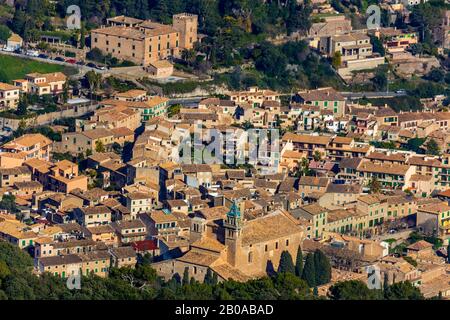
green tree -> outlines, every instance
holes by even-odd
[[[329,291],[331,300],[374,300],[382,298],[379,290],[370,290],[364,282],[357,280],[351,280],[349,281],[345,281],[339,282],[330,287]]]
[[[116,154],[121,155],[123,150],[123,148],[119,143],[115,142],[114,142],[112,146],[112,149]]]
[[[431,81],[438,82],[444,82],[445,72],[439,68],[433,68],[424,78]]]
[[[332,274],[331,266],[329,260],[321,250],[317,249],[314,253],[314,257],[315,277],[315,285],[322,285],[330,282],[331,280],[331,272]]]
[[[381,91],[382,90],[386,90],[388,83],[388,77],[387,68],[381,66],[376,69],[374,79],[373,77],[372,81],[376,89],[377,90]]]
[[[17,106],[16,114],[22,116],[27,114],[28,103],[28,99],[26,95],[23,95],[19,100],[19,102]]]
[[[80,38],[80,48],[83,49],[84,49],[86,41],[86,32],[85,23],[81,23]]]
[[[368,185],[370,190],[369,190],[371,194],[376,194],[380,193],[381,189],[381,184],[377,178],[376,176],[373,176],[371,180],[369,181],[369,185]]]
[[[389,286],[389,282],[388,275],[387,273],[384,273],[383,286],[383,290],[386,291]]]
[[[103,153],[106,152],[105,147],[102,141],[98,140],[97,140],[95,144],[95,151],[99,153]]]
[[[204,283],[208,284],[212,284],[213,279],[213,275],[212,272],[210,268],[208,268],[207,272],[204,279]]]
[[[62,99],[63,102],[66,103],[67,103],[67,102],[69,98],[69,83],[70,82],[66,81],[63,86]]]
[[[217,285],[218,283],[218,277],[217,273],[214,272],[213,274],[212,283],[210,284],[214,285]]]
[[[275,295],[275,299],[286,300],[302,300],[310,298],[310,290],[307,283],[293,274],[288,272],[289,273],[279,273],[272,279],[274,288],[276,291],[270,294]],[[267,282],[268,287],[273,290],[271,285]],[[261,297],[255,297],[253,299],[263,298]]]
[[[301,278],[306,281],[309,287],[313,287],[317,284],[315,283],[316,279],[315,270],[314,257],[312,253],[308,253],[305,260],[305,264],[303,270],[302,276]]]
[[[333,54],[332,59],[332,66],[336,69],[337,69],[341,66],[342,62],[342,56],[340,52],[338,51],[337,51]]]
[[[447,263],[450,263],[450,241],[447,247]]]
[[[319,153],[321,152],[317,150],[315,151],[314,152],[313,157],[314,161],[320,161],[322,157],[321,153]]]
[[[11,274],[11,270],[10,269],[6,263],[5,261],[0,261],[0,280],[3,279],[4,279]]]
[[[409,150],[413,151],[417,153],[423,153],[420,147],[422,146],[426,139],[424,138],[412,138],[407,141],[406,149]]]
[[[280,273],[290,273],[295,274],[295,267],[293,263],[292,257],[288,251],[283,251],[280,257],[280,261],[278,269],[279,274]]]
[[[385,291],[384,296],[386,300],[423,300],[424,298],[419,289],[416,287],[409,281],[404,281],[406,282],[401,282],[395,283],[388,287]]]
[[[313,289],[313,295],[316,297],[318,297],[318,289],[316,285]]]
[[[302,250],[300,245],[298,248],[296,259],[295,270],[295,274],[299,277],[301,277],[303,270],[303,255]]]
[[[431,139],[427,142],[426,146],[426,150],[427,154],[434,155],[440,155],[441,152],[439,146],[436,141],[437,140]]]
[[[0,202],[0,209],[6,210],[10,213],[17,213],[18,211],[15,201],[15,196],[11,194],[4,194]]]
[[[91,98],[92,100],[92,94],[95,93],[100,86],[102,81],[102,75],[92,70],[88,72],[87,72],[85,76],[87,81],[89,85]]]
[[[183,275],[182,282],[183,286],[186,285],[188,285],[190,281],[189,274],[189,267],[185,267]]]
[[[10,29],[6,26],[4,25],[0,25],[0,42],[6,42],[12,34]]]
[[[379,53],[381,57],[382,56],[385,56],[385,50],[383,44],[383,43],[378,37],[371,35],[370,38],[371,38],[371,42],[373,46],[373,52]]]
[[[169,106],[167,111],[167,115],[169,118],[174,116],[180,113],[181,107],[181,105],[180,104],[177,104]]]

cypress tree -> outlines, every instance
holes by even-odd
[[[313,289],[313,295],[316,297],[318,297],[318,289],[316,285]]]
[[[299,245],[296,258],[295,271],[296,276],[301,277],[303,269],[303,256],[302,251],[300,246]]]
[[[447,263],[450,263],[450,241],[449,244],[447,247]]]
[[[312,253],[308,253],[306,257],[305,263],[302,274],[302,279],[305,280],[310,288],[315,286],[315,279],[316,281],[315,271],[314,258]]]
[[[213,278],[211,269],[208,268],[207,272],[204,279],[204,283],[207,284],[212,284]]]
[[[278,273],[290,273],[295,274],[295,268],[293,262],[292,257],[288,251],[283,251],[280,258],[280,262],[278,268]]]
[[[182,280],[182,284],[184,285],[188,285],[190,280],[189,277],[189,268],[187,267],[185,267]]]
[[[218,283],[218,277],[217,273],[213,273],[212,283],[210,284],[215,285],[219,284]]]
[[[383,290],[387,290],[387,289],[389,286],[388,278],[388,274],[386,272],[384,275],[383,286]]]
[[[327,283],[331,281],[331,267],[330,263],[328,259],[323,252],[318,249],[314,252],[315,279],[315,284],[318,285],[322,285]]]

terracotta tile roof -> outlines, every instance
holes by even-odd
[[[221,243],[217,240],[209,237],[205,237],[202,239],[200,239],[196,241],[191,244],[191,247],[196,248],[205,249],[209,251],[213,251],[218,253],[222,252],[225,248],[225,245]]]
[[[80,133],[82,134],[90,139],[94,140],[107,137],[113,136],[113,135],[112,131],[104,128],[95,128],[97,129],[87,130]]]
[[[376,164],[370,161],[362,161],[358,167],[358,171],[374,173],[382,173],[396,175],[405,175],[410,168],[410,166],[408,165],[396,164]]]
[[[406,156],[405,154],[397,153],[387,154],[380,152],[371,152],[370,154],[365,157],[372,160],[395,161],[398,162],[406,162]]]
[[[243,246],[247,246],[252,244],[263,243],[272,240],[303,232],[303,228],[299,226],[293,217],[291,217],[289,213],[279,210],[272,213],[271,214],[245,222],[242,229],[241,241]]]
[[[87,227],[88,231],[92,234],[96,234],[113,233],[114,231],[114,229],[108,224],[109,225],[104,225]]]
[[[148,93],[144,90],[134,89],[123,92],[114,94],[116,97],[131,98],[135,98],[139,96],[145,95]]]
[[[233,267],[227,263],[223,263],[223,264],[212,265],[210,268],[222,278],[226,280],[230,280],[229,279],[240,282],[246,282],[252,278],[248,276],[243,273],[238,269]]]
[[[326,178],[315,177],[307,176],[302,176],[301,178],[300,176],[299,185],[302,186],[311,186],[326,187],[328,184],[328,179]]]
[[[11,85],[6,83],[0,82],[0,91],[6,91],[19,90],[20,88],[16,86]]]
[[[419,251],[426,249],[434,247],[432,246],[434,245],[424,240],[419,240],[419,241],[412,244],[407,247],[408,250]]]
[[[217,207],[212,207],[199,210],[196,215],[200,215],[202,216],[207,220],[213,220],[224,219],[226,215],[229,210],[227,207],[223,206],[215,206]]]
[[[113,26],[109,27],[104,27],[90,31],[94,34],[98,33],[99,34],[121,37],[126,38],[137,40],[142,40],[146,38],[145,34],[139,30],[134,28],[128,27],[116,26]]]
[[[310,144],[321,145],[328,145],[331,140],[331,137],[325,136],[302,135],[300,135],[289,132],[282,137],[283,142],[284,141],[290,141],[300,143]]]
[[[424,212],[436,214],[441,214],[439,213],[450,211],[450,206],[446,203],[448,202],[440,202],[438,203],[431,203],[423,206],[419,209],[417,210]]]
[[[191,250],[178,259],[177,257],[177,260],[183,262],[198,265],[205,266],[209,267],[210,266],[220,258],[215,254],[209,254],[201,252]]]
[[[381,202],[382,200],[379,195],[365,195],[358,197],[358,199],[357,200],[365,203],[370,205],[373,204]]]
[[[2,146],[4,148],[16,148],[17,146],[22,147],[31,147],[35,145],[39,144],[41,148],[51,144],[52,142],[51,140],[41,134],[26,134],[9,142]]]
[[[311,204],[301,207],[302,210],[312,215],[318,215],[320,214],[328,211],[327,209],[321,206],[316,203],[312,203],[314,204]]]
[[[319,89],[300,92],[298,94],[304,102],[305,101],[343,101],[346,99],[340,93],[333,89],[334,88],[328,87],[330,88],[319,88]]]
[[[119,259],[131,258],[135,258],[136,257],[136,253],[135,249],[131,246],[127,246],[125,247],[121,247],[113,248],[110,250],[111,254]]]

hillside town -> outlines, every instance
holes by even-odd
[[[303,281],[307,292],[318,299],[335,297],[341,285],[354,281],[374,290],[387,290],[391,286],[407,284],[422,299],[448,299],[450,295],[450,94],[450,4],[438,1],[443,17],[423,30],[434,1],[377,1],[383,12],[383,25],[376,28],[358,27],[352,19],[365,17],[353,3],[351,19],[345,3],[323,0],[295,2],[296,11],[308,12],[311,23],[305,30],[299,23],[286,35],[273,37],[258,48],[260,56],[248,49],[241,68],[220,66],[224,70],[210,66],[214,54],[204,19],[197,11],[175,12],[160,20],[144,15],[109,15],[99,24],[87,19],[76,43],[68,44],[56,31],[34,35],[17,33],[12,26],[4,42],[0,31],[0,61],[15,58],[37,63],[20,74],[0,70],[0,242],[29,255],[32,275],[43,279],[48,274],[62,280],[75,276],[107,278],[146,266],[163,282],[219,284],[231,281],[242,283],[290,272]],[[329,74],[319,72],[315,76],[338,80],[339,85],[317,78],[305,67],[312,61],[329,66]],[[281,59],[271,46],[282,46],[289,62],[279,75],[277,61],[261,61],[264,57]],[[31,0],[27,7],[10,0],[0,4],[13,10],[13,26],[22,10],[29,10]],[[264,74],[264,82],[250,77],[251,67]],[[305,85],[295,86],[291,74],[305,72],[297,80]],[[231,86],[215,81],[228,74]],[[61,69],[40,70],[39,62]],[[197,81],[191,92],[182,87]],[[422,27],[414,27],[419,16],[423,18]],[[294,59],[317,59],[298,64]],[[61,58],[62,51],[75,53]],[[375,270],[375,281],[368,271]]]

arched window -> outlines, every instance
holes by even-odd
[[[251,252],[249,252],[248,257],[248,263],[252,263],[253,261],[253,253]]]

